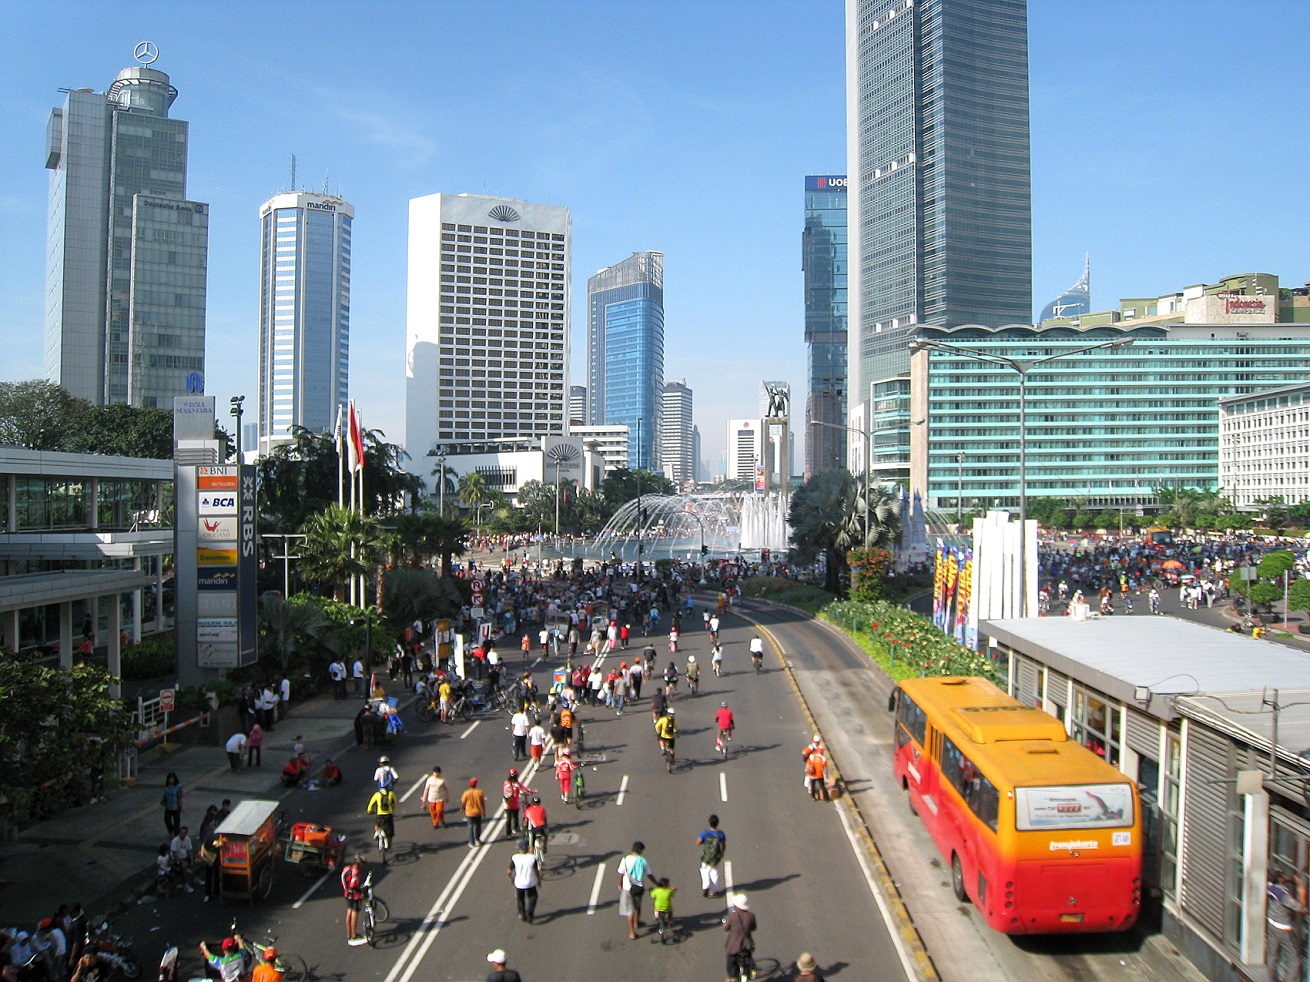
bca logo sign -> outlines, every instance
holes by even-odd
[[[198,512],[204,515],[220,514],[231,515],[237,514],[237,494],[232,491],[222,491],[218,492],[200,492]]]

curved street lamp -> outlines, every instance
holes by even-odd
[[[1034,368],[1053,361],[1093,351],[1131,346],[1135,340],[1131,337],[1123,337],[1096,344],[1061,352],[1031,360],[1020,360],[989,352],[976,350],[932,339],[918,338],[910,340],[909,347],[912,352],[927,351],[943,351],[976,361],[1001,366],[1015,371],[1019,377],[1019,469],[1018,473],[1019,495],[1020,598],[1019,609],[1021,617],[1027,617],[1026,534],[1027,500],[1026,487],[1026,435],[1027,375]]]

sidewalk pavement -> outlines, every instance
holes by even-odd
[[[355,750],[353,721],[362,701],[356,697],[336,701],[330,692],[291,706],[290,714],[265,736],[262,767],[232,771],[223,747],[178,745],[166,756],[158,747],[141,756],[136,787],[111,788],[97,804],[81,806],[21,831],[15,842],[0,844],[0,927],[18,926],[28,930],[62,904],[81,901],[91,915],[106,913],[133,901],[153,884],[154,860],[160,845],[169,841],[159,800],[167,773],[176,772],[185,790],[182,821],[195,837],[208,806],[230,798],[234,804],[244,798],[280,799],[285,792],[279,778],[297,734],[302,736],[318,767],[328,756],[341,760],[344,772],[373,765]]]

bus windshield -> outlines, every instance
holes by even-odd
[[[1015,787],[1016,825],[1019,831],[1069,829],[1122,828],[1134,825],[1132,788],[1128,783],[1077,786]]]

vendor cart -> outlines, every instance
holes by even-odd
[[[289,862],[297,865],[305,875],[310,876],[342,868],[345,845],[345,836],[334,832],[330,827],[300,821],[291,827],[284,839],[283,857]]]
[[[255,897],[267,898],[272,891],[274,863],[282,848],[278,835],[277,801],[253,799],[240,802],[216,830],[220,845],[219,899],[225,900],[229,898],[246,899],[252,903]]]

